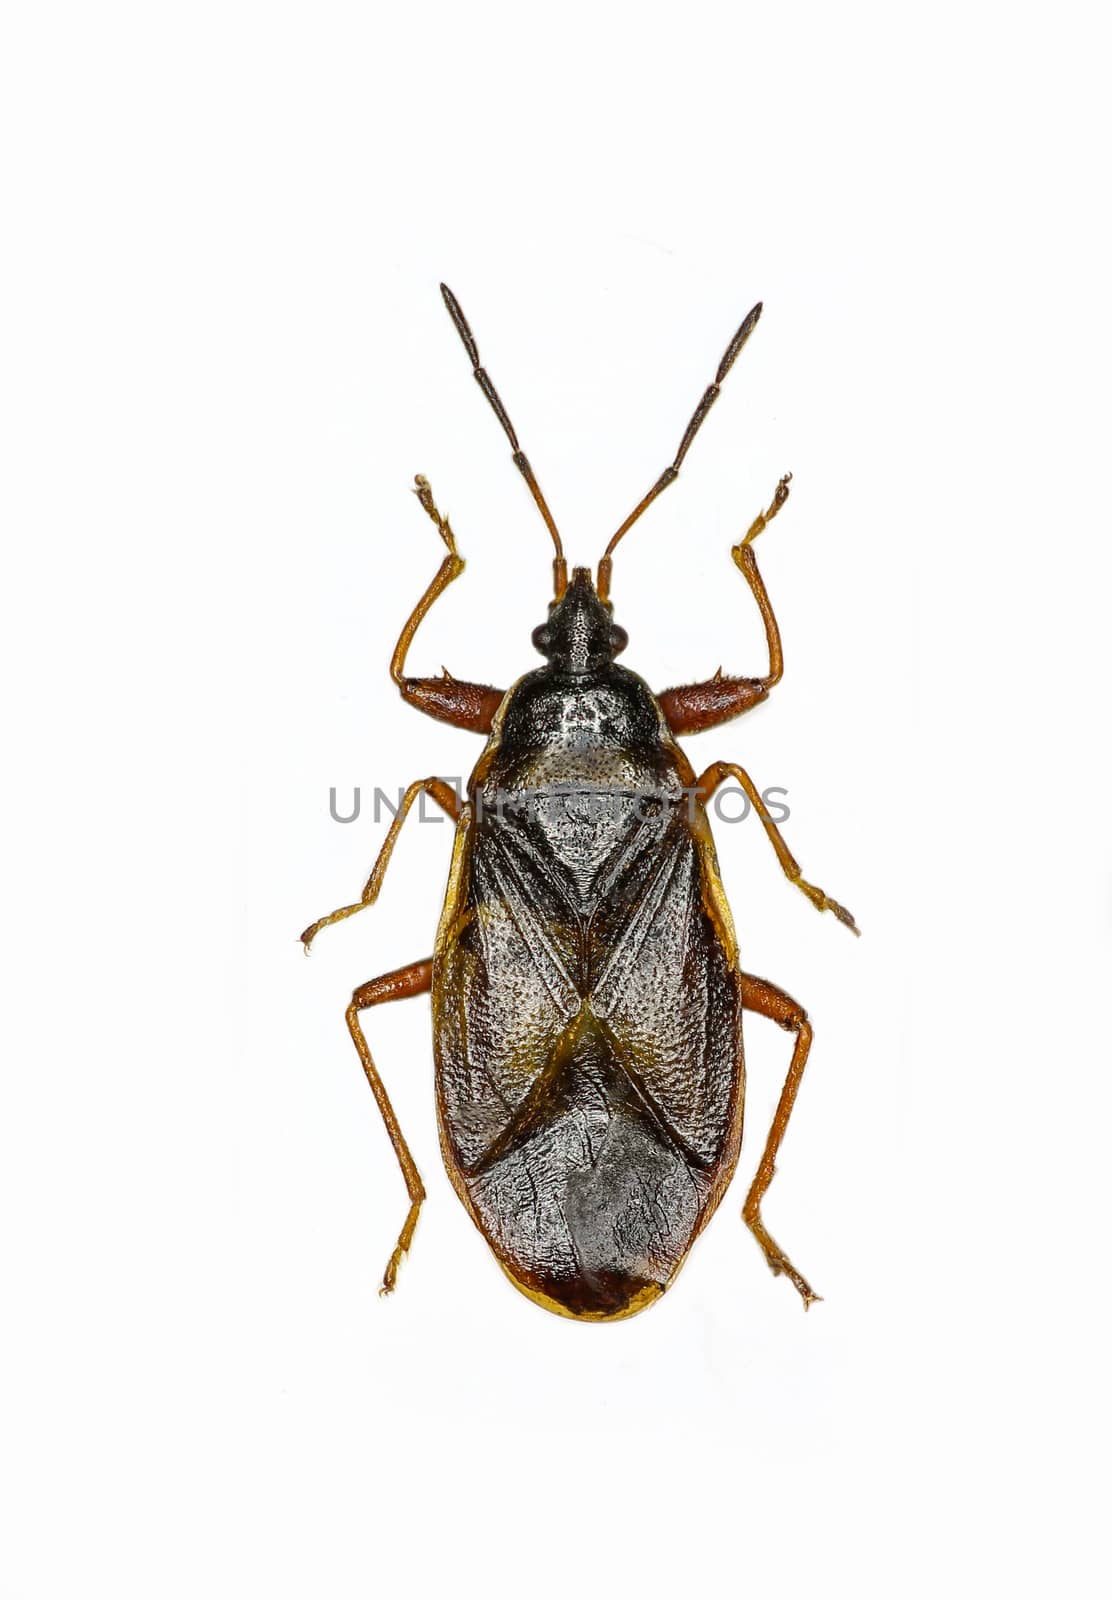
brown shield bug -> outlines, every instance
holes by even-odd
[[[530,1298],[550,1310],[584,1320],[617,1320],[647,1307],[668,1287],[732,1181],[740,1151],[745,1084],[742,1020],[745,1009],[771,1019],[794,1036],[792,1060],[743,1215],[773,1272],[790,1278],[807,1307],[817,1296],[764,1226],[761,1209],[811,1047],[812,1031],[803,1007],[777,986],[743,971],[705,808],[727,777],[743,788],[789,879],[815,905],[857,932],[851,913],[804,878],[748,772],[731,762],[716,762],[697,776],[676,738],[727,721],[763,701],[783,674],[780,633],[754,554],[754,541],[788,500],[789,474],[731,553],[764,621],[770,666],[760,677],[723,676],[658,693],[615,659],[628,644],[610,600],[613,551],[638,518],[670,484],[762,313],[754,306],[730,342],[670,464],[612,537],[594,578],[587,567],[568,574],[559,531],[457,301],[442,284],[444,302],[554,543],[553,600],[531,640],[546,662],[504,690],[442,675],[415,679],[404,672],[410,645],[429,609],[465,566],[426,480],[416,478],[417,496],[447,549],[441,566],[402,630],[389,670],[405,700],[428,715],[485,736],[486,743],[461,802],[452,786],[433,776],[410,785],[358,902],[317,921],[301,937],[307,950],[320,929],[374,904],[405,814],[425,792],[457,823],[449,883],[432,955],[358,987],[346,1020],[405,1177],[410,1207],[381,1286],[391,1291],[426,1193],[362,1031],[359,1013],[388,1001],[431,992],[440,1143],[451,1182],[509,1278]]]

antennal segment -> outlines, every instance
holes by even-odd
[[[731,340],[719,364],[714,381],[706,390],[695,410],[684,434],[673,462],[662,474],[610,540],[599,566],[597,589],[600,599],[608,600],[612,566],[612,555],[620,540],[660,494],[676,479],[689,448],[721,391],[721,386],[760,318],[764,306],[758,302],[747,315]]]
[[[549,531],[555,547],[554,578],[556,598],[561,598],[567,587],[567,567],[559,532],[527,457],[521,449],[512,423],[489,376],[481,364],[477,345],[466,318],[455,296],[445,283],[441,283],[440,290],[446,306],[471,362],[474,376],[511,443],[514,463],[524,478]]]

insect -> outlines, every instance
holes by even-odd
[[[417,476],[415,494],[447,548],[442,564],[403,628],[389,670],[404,699],[425,714],[486,737],[464,797],[436,776],[409,785],[358,902],[335,910],[300,935],[307,951],[319,931],[374,904],[406,814],[423,791],[457,824],[449,881],[432,955],[357,987],[345,1018],[405,1178],[410,1207],[384,1274],[382,1293],[392,1291],[426,1192],[365,1038],[360,1014],[386,1002],[431,992],[440,1142],[451,1183],[512,1282],[538,1305],[580,1320],[615,1320],[644,1310],[668,1287],[726,1191],[740,1156],[744,1099],[743,1011],[770,1018],[794,1037],[790,1067],[742,1214],[773,1272],[790,1278],[807,1308],[818,1297],[765,1227],[761,1210],[811,1047],[813,1033],[804,1009],[777,985],[743,971],[707,818],[707,801],[731,777],[743,788],[789,880],[819,909],[858,932],[851,913],[804,878],[748,772],[730,761],[716,761],[697,777],[676,738],[726,722],[765,700],[783,675],[781,637],[752,546],[788,498],[790,473],[730,553],[763,618],[770,666],[761,677],[722,676],[657,693],[615,659],[628,645],[610,600],[614,551],[633,525],[672,482],[762,312],[757,304],[734,333],[669,465],[612,536],[594,578],[587,567],[568,572],[558,528],[454,294],[442,284],[443,300],[554,544],[553,599],[531,642],[546,661],[505,690],[452,677],[410,677],[404,670],[414,636],[435,601],[464,569],[448,518],[438,512],[428,481]]]

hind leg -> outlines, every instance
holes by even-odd
[[[743,1207],[743,1218],[757,1240],[773,1273],[787,1275],[802,1297],[805,1311],[815,1301],[820,1299],[767,1230],[761,1216],[761,1204],[775,1172],[775,1160],[788,1125],[813,1038],[812,1030],[803,1008],[780,988],[762,979],[742,974],[742,1003],[744,1008],[768,1018],[795,1035],[795,1043],[789,1068],[768,1136],[764,1152]]]
[[[401,1130],[384,1085],[373,1060],[359,1021],[359,1012],[375,1005],[428,992],[431,987],[432,961],[426,959],[373,980],[356,989],[346,1013],[346,1021],[402,1171],[410,1203],[409,1210],[384,1274],[381,1293],[388,1294],[394,1289],[399,1264],[411,1244],[425,1190],[417,1168]]]

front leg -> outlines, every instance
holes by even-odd
[[[428,480],[417,475],[415,492],[423,508],[436,525],[447,550],[444,560],[405,624],[391,660],[390,673],[404,699],[427,715],[465,729],[490,734],[494,715],[504,696],[504,690],[454,679],[444,668],[439,678],[408,678],[404,672],[405,662],[412,640],[425,616],[438,597],[463,572],[465,563],[458,554],[448,518],[437,512]]]
[[[724,677],[719,669],[714,678],[698,683],[666,690],[659,697],[671,730],[676,735],[699,732],[736,717],[764,700],[783,676],[783,660],[779,628],[752,549],[752,542],[776,516],[788,498],[791,473],[780,480],[770,506],[755,518],[744,538],[731,550],[731,557],[748,584],[763,618],[769,655],[769,672],[761,678]]]

